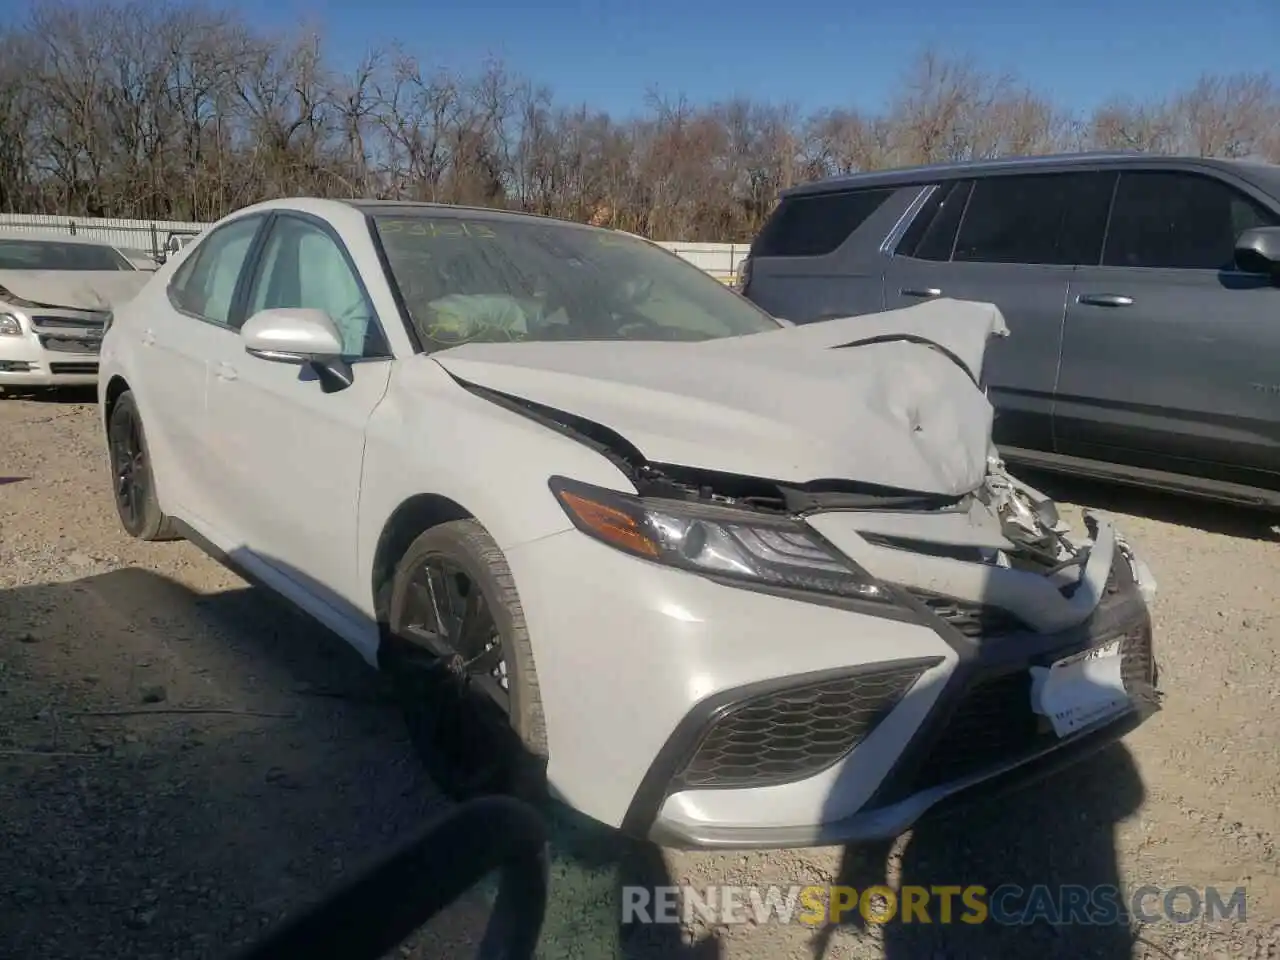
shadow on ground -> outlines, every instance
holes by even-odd
[[[0,596],[0,850],[7,851],[0,884],[0,956],[14,960],[113,957],[223,960],[255,942],[272,926],[392,851],[446,804],[423,774],[388,688],[345,644],[265,592],[248,586],[204,596],[157,574],[134,567],[62,583],[12,589]],[[847,850],[837,882],[861,889],[887,881],[909,885],[1117,885],[1114,825],[1141,805],[1142,787],[1126,750],[1116,748],[1033,787],[918,824],[900,860],[891,861],[884,847]],[[679,926],[661,924],[620,929],[622,886],[671,886],[662,855],[651,845],[627,841],[560,806],[549,811],[552,837],[552,897],[540,957],[715,960],[723,954],[716,938],[686,944]],[[891,924],[877,932],[890,959],[1048,956],[1116,960],[1132,956],[1127,925],[1059,927],[1040,921],[1023,927]],[[402,957],[470,956],[487,923],[489,900],[481,893],[465,898],[412,939]],[[812,955],[826,956],[831,929],[817,932]]]
[[[9,958],[225,958],[258,940],[268,928],[391,851],[446,804],[421,772],[398,711],[380,678],[337,638],[256,588],[243,588],[206,596],[144,569],[122,569],[72,582],[12,589],[0,596],[0,847],[7,852],[0,880],[0,955]],[[629,842],[559,807],[552,811],[552,898],[541,957],[717,957],[714,941],[686,948],[676,928],[649,928],[624,938],[618,924],[622,884],[670,884],[657,849]],[[459,902],[408,944],[404,956],[469,956],[484,928],[489,902],[480,894]]]
[[[953,896],[952,923],[939,924],[936,894],[931,911],[933,923],[902,922],[902,911],[878,930],[886,960],[938,958],[945,960],[1022,960],[1026,957],[1111,960],[1130,960],[1134,939],[1118,898],[1115,923],[1060,923],[1052,910],[1037,910],[1034,905],[1043,892],[1052,891],[1054,907],[1063,902],[1059,892],[1064,885],[1088,888],[1096,898],[1100,888],[1120,888],[1121,879],[1116,858],[1115,825],[1138,810],[1145,791],[1128,750],[1118,743],[1078,765],[1019,790],[918,822],[899,858],[891,857],[890,844],[845,849],[836,883],[862,890],[896,879],[893,888],[913,886],[926,888],[984,886],[989,902],[999,901],[1004,914],[1017,915],[1021,924],[964,921],[965,914],[975,917],[958,894]],[[836,928],[826,927],[815,936],[814,957],[825,957]],[[848,915],[849,925],[864,932],[867,926],[855,910]]]
[[[0,400],[11,398],[53,403],[72,404],[93,404],[97,402],[97,385],[90,386],[47,388],[25,388],[10,386],[0,388]]]
[[[1057,501],[1105,511],[1139,516],[1162,522],[1236,538],[1280,542],[1280,515],[1272,511],[1220,503],[1125,485],[1045,473],[1023,467],[1014,467],[1015,474]]]

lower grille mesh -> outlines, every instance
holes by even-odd
[[[752,698],[723,712],[712,722],[687,764],[676,777],[672,789],[746,788],[793,782],[814,775],[836,763],[862,741],[898,703],[923,672],[941,660],[916,660],[879,671],[806,684]]]
[[[908,792],[935,787],[1038,752],[1059,741],[1046,720],[1031,711],[1031,677],[1027,669],[977,681],[960,703]],[[1121,636],[1122,674],[1126,690],[1136,700],[1151,698],[1153,662],[1150,623],[1144,622],[1131,628]]]

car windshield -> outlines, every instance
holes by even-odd
[[[704,272],[660,248],[630,235],[556,222],[494,218],[473,219],[403,214],[372,217],[392,274],[427,353],[464,343],[564,340],[700,341],[776,330],[782,325]]]
[[[0,242],[0,270],[67,271],[129,271],[135,268],[111,247],[84,243],[2,238]]]

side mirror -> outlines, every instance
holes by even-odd
[[[272,362],[311,366],[315,370],[324,392],[331,393],[351,385],[353,376],[350,364],[342,359],[342,338],[331,317],[322,310],[306,308],[274,308],[260,311],[247,319],[240,331],[246,352],[255,357]]]
[[[1234,259],[1237,267],[1242,271],[1270,276],[1275,282],[1280,282],[1280,227],[1260,227],[1244,231],[1237,240],[1234,251]]]

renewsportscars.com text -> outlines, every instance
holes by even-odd
[[[979,924],[1024,925],[1042,921],[1057,925],[1101,925],[1168,922],[1182,923],[1227,919],[1246,920],[1246,889],[1240,886],[1229,890],[1212,887],[1135,885],[1127,886],[1038,885],[1026,888],[1009,884],[993,888],[977,885],[954,885],[852,888],[847,886],[795,886],[623,887],[623,923],[689,923],[699,920],[713,924],[766,923],[819,925],[841,923],[860,916],[867,923]]]

